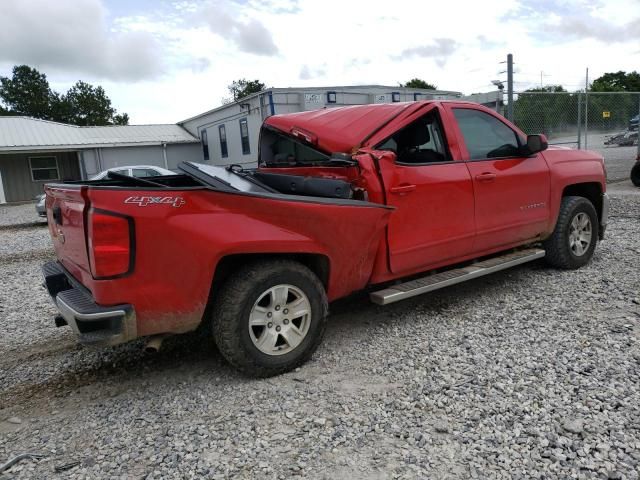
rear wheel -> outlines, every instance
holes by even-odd
[[[221,288],[213,309],[213,335],[220,352],[234,366],[250,376],[265,377],[279,374],[295,368],[309,359],[320,343],[324,332],[328,309],[325,291],[318,278],[306,267],[296,262],[287,260],[272,260],[256,262],[241,268],[228,279]]]
[[[630,177],[632,182],[634,186],[639,187],[640,187],[640,161],[634,165],[634,166],[631,171]]]
[[[553,233],[544,243],[546,254],[545,258],[548,263],[556,267],[566,269],[576,269],[588,263],[592,257],[596,246],[598,235],[598,219],[596,211],[592,203],[587,198],[576,196],[568,196],[562,198],[558,219]]]

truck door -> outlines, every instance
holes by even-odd
[[[549,218],[550,175],[546,161],[541,153],[529,157],[523,154],[520,147],[526,141],[523,135],[512,128],[498,116],[482,108],[467,104],[449,104],[445,107],[450,110],[457,126],[458,142],[472,178],[475,195],[475,206],[476,236],[472,250],[477,253],[534,239],[546,230]]]
[[[393,273],[409,273],[427,269],[431,266],[470,254],[474,233],[474,202],[472,181],[465,162],[454,160],[449,149],[438,109],[435,105],[423,115],[399,130],[376,146],[376,150],[387,150],[380,159],[380,167],[387,194],[387,203],[396,208],[390,217],[387,234],[391,269]]]

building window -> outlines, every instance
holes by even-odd
[[[205,161],[209,160],[210,157],[209,152],[208,139],[207,135],[207,131],[208,130],[204,129],[201,132],[201,139],[203,151],[203,156]]]
[[[250,145],[249,138],[248,123],[246,118],[244,118],[239,120],[240,126],[241,141],[242,149],[242,153],[245,155],[250,154]]]
[[[419,101],[421,97],[422,94],[418,92],[417,92],[415,93],[414,94],[414,101]]]
[[[327,103],[336,103],[337,101],[337,96],[336,92],[332,91],[328,92],[327,93]]]
[[[392,102],[400,102],[400,93],[398,92],[392,92]]]
[[[228,151],[225,125],[220,125],[219,128],[220,145],[221,153],[221,157],[224,158],[228,157]]]
[[[29,157],[29,161],[32,179],[34,182],[56,180],[60,179],[59,171],[56,156],[41,156],[39,157]]]

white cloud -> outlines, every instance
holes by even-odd
[[[258,20],[254,18],[241,19],[243,9],[235,8],[231,10],[227,10],[227,6],[221,2],[216,2],[206,6],[202,10],[202,15],[212,32],[225,38],[231,41],[243,52],[266,56],[277,55],[278,49],[274,42],[270,31]]]
[[[219,105],[232,81],[240,78],[257,79],[274,87],[371,84],[396,85],[417,76],[444,89],[468,93],[492,90],[491,79],[506,79],[504,61],[508,52],[515,54],[517,86],[521,89],[540,84],[540,71],[544,71],[543,82],[564,84],[570,89],[581,87],[587,65],[593,79],[607,71],[636,70],[639,63],[637,28],[637,0],[610,0],[601,3],[588,0],[497,0],[482,2],[457,1],[417,3],[413,0],[396,0],[391,4],[357,0],[346,2],[339,0],[186,0],[158,3],[130,1],[131,11],[105,14],[109,0],[0,0],[0,75],[8,74],[13,63],[31,63],[48,75],[53,87],[61,91],[78,79],[78,74],[91,74],[89,79],[103,85],[119,111],[130,112],[133,122],[175,122]],[[569,23],[573,20],[586,24],[584,31],[595,28],[602,30],[588,35],[575,35]],[[601,38],[610,32],[620,42],[613,49]],[[602,24],[583,23],[592,17],[602,20]],[[154,11],[141,6],[154,4]]]
[[[163,69],[159,44],[156,38],[148,32],[109,31],[106,19],[107,13],[100,0],[58,0],[54,2],[47,0],[4,0],[0,5],[0,62],[25,63],[47,70],[51,69],[68,73],[88,74],[92,77],[134,81],[159,75]]]
[[[506,20],[526,20],[526,30],[538,41],[555,42],[588,39],[594,39],[606,44],[627,42],[640,39],[640,11],[637,1],[606,3],[595,0],[519,0],[516,6],[502,17]]]
[[[310,80],[314,80],[318,81],[321,78],[325,76],[326,72],[326,64],[322,67],[310,67],[305,64],[300,70],[298,79],[305,81]]]
[[[442,67],[446,64],[447,59],[455,52],[458,47],[458,45],[456,41],[450,38],[436,38],[431,44],[412,47],[404,49],[398,56],[391,56],[395,60],[410,59],[414,57],[430,58],[434,58],[437,66]]]

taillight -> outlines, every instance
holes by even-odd
[[[128,273],[132,266],[133,230],[133,224],[130,218],[98,210],[91,209],[89,213],[88,224],[88,237],[89,257],[92,274],[96,279],[114,277]]]

